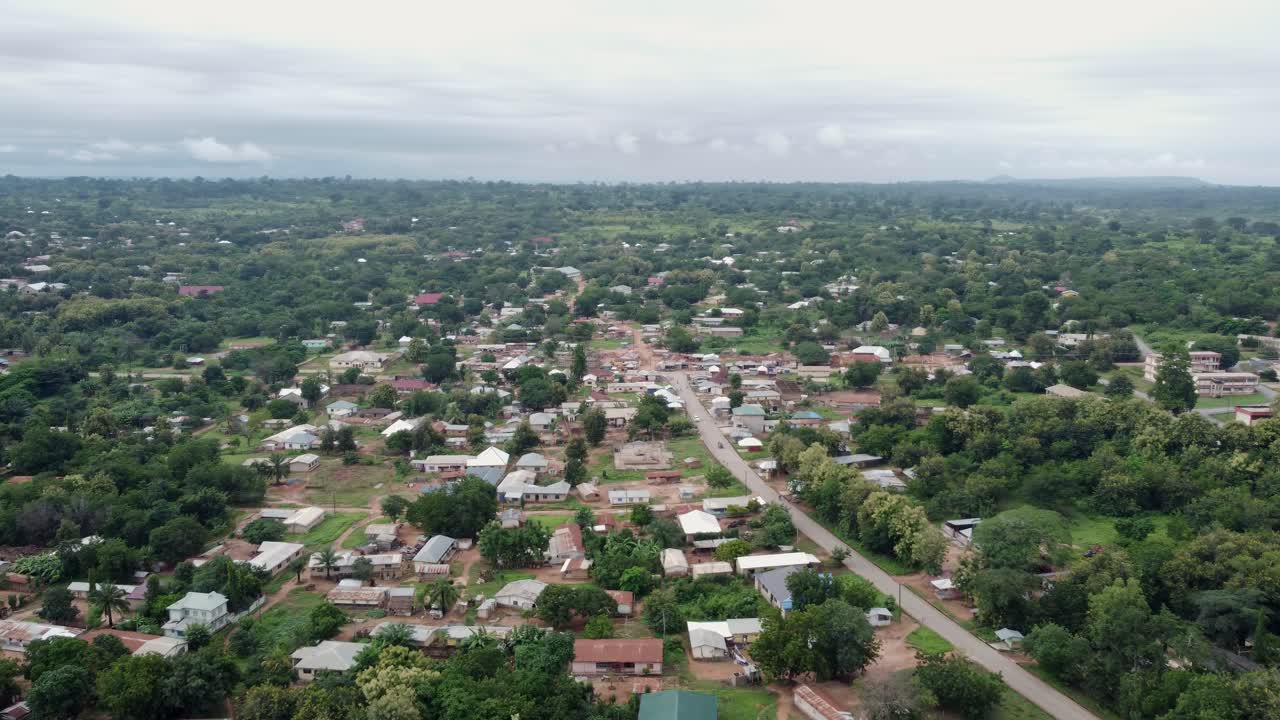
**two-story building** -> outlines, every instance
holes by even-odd
[[[184,638],[192,625],[203,625],[211,632],[215,632],[230,622],[231,618],[228,609],[228,601],[226,597],[216,592],[205,593],[188,592],[183,598],[168,607],[169,621],[162,626],[165,636]]]

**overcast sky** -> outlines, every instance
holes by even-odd
[[[1278,0],[1084,0],[1054,4],[1023,0],[775,2],[743,0],[543,0],[539,2],[307,2],[220,0],[216,2],[0,0],[0,175],[353,176],[535,180],[772,180],[873,181],[1134,175],[1190,175],[1221,183],[1280,185],[1280,45]]]

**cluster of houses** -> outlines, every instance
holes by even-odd
[[[1219,397],[1237,395],[1248,395],[1257,392],[1260,379],[1258,375],[1250,372],[1224,370],[1222,366],[1222,355],[1214,351],[1191,351],[1189,369],[1198,395],[1202,397]],[[1163,360],[1161,354],[1148,354],[1144,361],[1144,379],[1154,383]]]

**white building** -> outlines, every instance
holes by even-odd
[[[298,648],[291,656],[299,678],[303,682],[311,682],[319,672],[328,672],[343,673],[355,666],[357,655],[368,646],[360,643],[326,640],[314,646]]]
[[[206,593],[188,592],[183,598],[168,607],[169,619],[163,626],[164,633],[171,637],[184,638],[192,625],[203,625],[214,633],[230,621],[226,597],[216,592]]]

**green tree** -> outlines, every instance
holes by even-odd
[[[51,720],[70,720],[77,717],[84,711],[92,706],[94,693],[92,676],[87,668],[75,665],[66,665],[42,674],[33,684],[26,699],[34,717]]]
[[[599,446],[606,436],[607,430],[607,421],[603,411],[598,408],[593,408],[582,415],[582,423],[584,436],[589,443],[593,446]]]
[[[371,560],[366,557],[359,557],[352,563],[352,577],[366,583],[371,580],[374,574],[374,567]]]
[[[1071,361],[1063,364],[1060,373],[1063,382],[1077,389],[1086,390],[1094,386],[1098,379],[1098,373],[1089,363],[1082,361]]]
[[[284,524],[274,519],[260,518],[247,524],[241,532],[241,536],[247,543],[258,544],[269,541],[281,541],[285,534]]]
[[[292,720],[298,705],[295,693],[288,688],[279,687],[264,684],[250,687],[236,707],[236,719],[241,720]]]
[[[736,480],[730,471],[719,464],[715,463],[705,471],[705,480],[708,486],[712,488],[719,489],[730,487]]]
[[[300,390],[302,398],[307,401],[309,407],[313,408],[323,395],[323,387],[319,378],[315,376],[309,376],[300,384]]]
[[[587,373],[587,359],[585,343],[577,343],[574,348],[572,355],[570,370],[570,376],[571,380],[575,386],[581,383],[582,379]]]
[[[880,362],[855,362],[845,370],[844,377],[846,384],[853,387],[864,388],[873,385],[881,374],[883,367]]]
[[[603,615],[596,615],[589,619],[584,629],[584,637],[591,639],[605,639],[612,638],[614,634],[613,624],[607,616]]]
[[[111,583],[105,583],[98,586],[91,591],[88,597],[90,604],[96,606],[107,615],[109,627],[114,627],[114,614],[118,612],[122,614],[129,610],[130,606],[127,595],[122,588]]]
[[[1029,507],[1023,507],[1005,511],[980,523],[973,531],[973,541],[987,566],[997,568],[1029,569],[1040,560],[1042,551],[1053,557],[1058,557],[1064,547],[1070,543],[1070,534],[1061,515],[1052,511]]]
[[[71,593],[64,587],[55,587],[45,589],[42,595],[42,606],[37,614],[42,618],[53,623],[63,623],[73,621],[80,612],[74,605]]]
[[[186,630],[186,640],[189,651],[194,652],[208,646],[212,639],[212,634],[207,626],[202,624],[193,624]]]
[[[731,539],[717,547],[714,552],[714,556],[717,561],[733,562],[739,557],[751,554],[753,548],[751,544],[741,539]]]
[[[390,519],[393,523],[398,521],[407,511],[411,503],[407,499],[400,495],[391,494],[382,498],[380,502],[380,508],[383,515]]]
[[[958,376],[947,379],[943,392],[944,398],[948,404],[961,408],[967,408],[977,403],[981,397],[982,389],[976,379],[968,376]]]
[[[324,570],[326,579],[328,579],[332,570],[337,567],[339,558],[336,552],[330,547],[323,547],[316,555],[317,566]]]
[[[122,658],[97,677],[97,693],[99,700],[99,707],[109,713],[114,720],[163,720],[176,710],[173,697],[169,693],[169,680],[172,674],[172,665],[168,660],[158,655],[151,654]]]
[[[497,512],[498,506],[495,488],[483,479],[469,476],[441,491],[423,494],[412,503],[406,514],[408,522],[429,534],[442,534],[452,537],[476,537],[480,530],[491,521]]]
[[[460,592],[450,579],[441,578],[428,585],[426,596],[428,608],[433,608],[444,614],[448,612],[458,600]]]
[[[398,396],[396,390],[388,384],[380,384],[367,396],[367,400],[371,406],[379,408],[391,409],[395,408],[398,400]]]
[[[931,655],[923,658],[915,673],[915,681],[931,700],[944,709],[954,712],[966,720],[982,720],[999,703],[1006,687],[997,673],[987,672],[966,658],[958,656]]]
[[[585,440],[580,437],[574,437],[569,441],[565,452],[566,462],[564,472],[564,478],[570,485],[575,486],[585,480],[587,472],[585,463],[588,456],[588,449]]]
[[[1116,374],[1109,382],[1104,392],[1107,397],[1121,399],[1126,399],[1132,397],[1135,389],[1134,383],[1126,375]]]
[[[1027,635],[1023,644],[1025,649],[1036,661],[1038,665],[1051,674],[1067,682],[1077,682],[1083,679],[1085,668],[1091,652],[1087,641],[1073,634],[1065,628],[1054,623],[1047,623],[1038,626]]]
[[[784,618],[774,615],[764,620],[762,633],[752,647],[752,657],[769,678],[790,678],[811,672],[821,681],[835,680],[848,681],[861,672],[878,657],[880,645],[864,614],[838,599],[830,599],[823,603],[789,614]]]
[[[325,602],[311,609],[307,619],[307,635],[312,642],[318,642],[336,637],[342,626],[348,621],[347,615],[331,603]]]
[[[1194,409],[1198,398],[1195,381],[1190,373],[1188,356],[1183,352],[1165,353],[1156,374],[1156,379],[1151,395],[1158,405],[1171,412],[1178,414]]]

